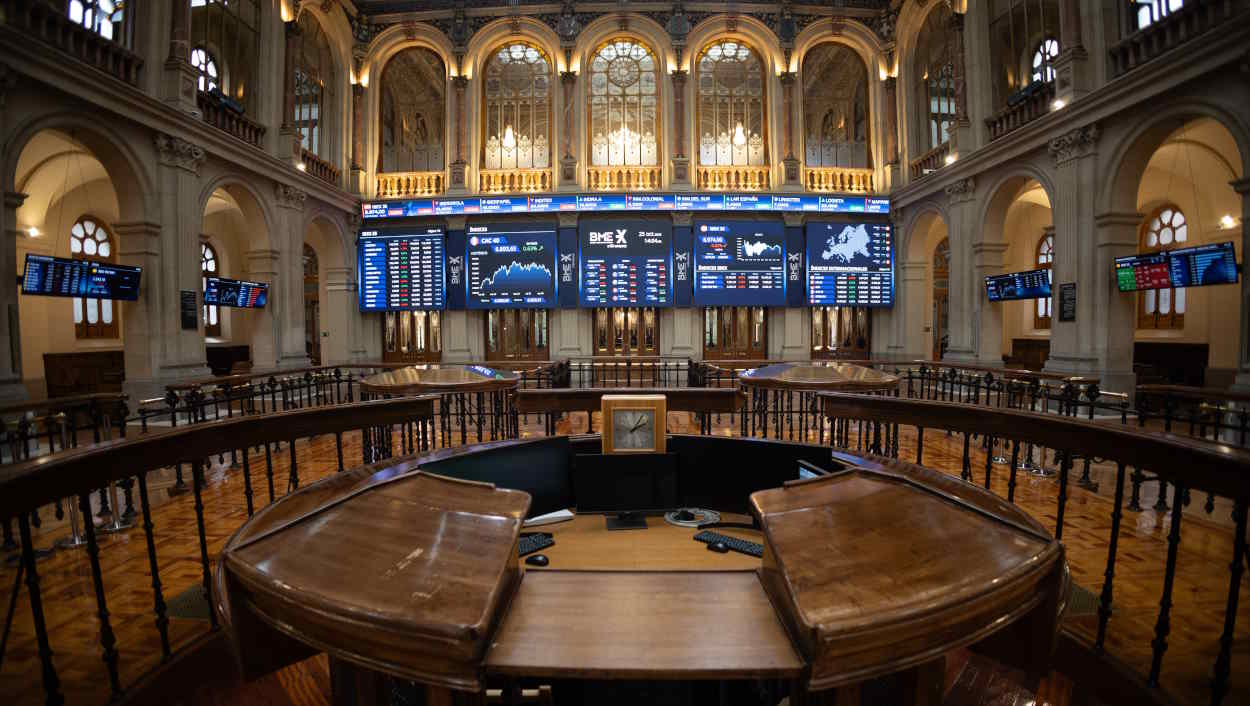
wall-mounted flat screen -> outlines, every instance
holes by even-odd
[[[127,301],[138,300],[141,275],[141,267],[121,265],[85,260],[77,260],[27,253],[21,292],[27,295],[79,297]]]
[[[445,307],[445,258],[444,229],[440,226],[422,227],[361,230],[358,241],[358,284],[359,306],[361,311],[378,311],[440,309]]]
[[[1051,297],[1051,269],[1040,269],[1024,272],[985,276],[985,283],[987,298],[992,302],[1027,299],[1034,299]]]
[[[673,257],[671,220],[582,219],[579,224],[579,253],[580,257],[579,302],[584,307],[620,306],[668,307],[673,305]]]
[[[893,305],[894,285],[892,238],[891,226],[888,222],[842,221],[810,222],[806,226],[807,252],[808,300],[810,305],[889,307]]]
[[[744,305],[784,306],[786,302],[785,237],[784,226],[781,222],[720,220],[695,223],[694,229],[694,255],[695,265],[693,303],[697,306]]]
[[[1117,287],[1122,292],[1179,287],[1203,286],[1236,283],[1239,276],[1233,242],[1225,242],[1142,255],[1138,255],[1115,258],[1115,271]]]
[[[466,269],[467,307],[473,309],[502,308],[550,308],[556,306],[557,288],[555,275],[557,254],[556,229],[550,225],[522,224],[518,225],[470,225],[467,229],[465,265]]]
[[[217,277],[206,277],[203,299],[204,304],[243,308],[264,308],[267,302],[268,284],[264,283]]]

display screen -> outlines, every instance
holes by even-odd
[[[216,277],[206,277],[203,299],[204,304],[244,308],[265,308],[269,284],[259,282],[245,281]]]
[[[579,299],[581,305],[588,307],[611,306],[669,306],[673,305],[672,260],[672,222],[613,219],[583,219],[579,225],[580,274]]]
[[[67,259],[27,253],[21,292],[28,295],[75,297],[129,301],[137,301],[142,269],[138,267],[92,261]]]
[[[697,306],[742,305],[784,306],[786,302],[785,237],[784,225],[778,222],[725,221],[697,222],[694,229],[694,254],[695,266],[693,303]]]
[[[808,303],[814,306],[834,305],[884,307],[892,306],[894,294],[891,224],[881,222],[843,222],[809,222],[806,229],[807,247]]]
[[[442,309],[445,305],[445,292],[444,231],[442,227],[415,227],[411,228],[374,229],[361,231],[358,242],[358,290],[360,311],[369,311]]]
[[[1025,272],[986,276],[985,281],[987,298],[992,302],[1012,300],[1047,298],[1052,296],[1051,287],[1051,269],[1042,269]]]
[[[556,306],[556,232],[554,227],[535,224],[505,226],[471,225],[467,228],[466,257],[467,307],[477,309],[506,307],[515,308],[548,308]]]
[[[633,193],[629,194],[566,194],[546,196],[506,196],[403,200],[368,202],[362,204],[363,219],[502,213],[551,213],[572,211],[586,213],[617,211],[682,210],[742,210],[784,212],[848,213],[888,214],[890,206],[889,198],[839,195],[703,194],[685,193]]]
[[[1117,287],[1121,292],[1236,283],[1239,278],[1233,242],[1225,242],[1142,255],[1138,255],[1115,258],[1115,271]]]

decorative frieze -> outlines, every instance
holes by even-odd
[[[975,181],[973,177],[969,177],[957,181],[945,187],[945,192],[952,204],[970,201],[974,197],[975,191]]]
[[[1065,134],[1050,140],[1048,144],[1048,149],[1057,166],[1064,164],[1072,160],[1093,152],[1100,134],[1100,130],[1096,124],[1074,129]]]
[[[275,183],[275,196],[277,205],[284,208],[302,210],[307,197],[305,192],[293,186],[281,183]]]
[[[198,176],[200,166],[206,161],[206,153],[203,148],[185,140],[162,133],[156,133],[154,141],[160,164],[182,169]]]

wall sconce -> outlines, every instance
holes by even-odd
[[[1237,221],[1232,215],[1226,214],[1221,219],[1220,223],[1223,230],[1230,230],[1236,227]]]
[[[1051,105],[1053,110],[1057,111],[1065,107],[1066,105],[1065,101],[1061,99],[1055,99]]]
[[[952,153],[945,156],[945,164],[950,165],[954,163],[957,159],[957,154]]]
[[[305,163],[301,161],[295,166],[298,170],[303,172],[307,170],[307,168],[306,163]]]

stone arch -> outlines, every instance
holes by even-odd
[[[867,87],[870,133],[869,149],[878,184],[884,183],[880,178],[884,172],[885,156],[885,140],[889,126],[883,81],[889,73],[882,60],[882,52],[875,36],[868,28],[856,21],[848,21],[838,25],[838,33],[833,35],[834,27],[832,20],[824,19],[810,25],[798,36],[788,69],[797,73],[799,87],[803,86],[803,66],[809,52],[822,44],[836,44],[849,48],[862,60],[867,76]],[[806,108],[793,110],[799,122],[794,141],[795,156],[806,166],[805,151],[807,131],[803,121]],[[804,92],[800,89],[794,99],[801,105],[807,100]]]
[[[1031,180],[1040,184],[1052,209],[1055,201],[1053,181],[1048,173],[1032,164],[1024,163],[1015,165],[991,183],[985,193],[990,196],[983,201],[978,221],[982,229],[982,242],[999,243],[1006,242],[1003,231],[1008,210],[1015,201],[1021,189]]]
[[[208,180],[200,191],[198,211],[202,219],[210,199],[217,190],[223,190],[235,200],[244,216],[253,228],[257,225],[263,226],[262,240],[249,240],[248,245],[250,249],[273,248],[274,217],[270,210],[270,200],[263,198],[249,181],[235,174],[224,174]]]
[[[328,211],[316,210],[307,215],[302,224],[300,241],[296,261],[300,263],[300,298],[298,306],[302,313],[306,352],[311,356],[315,355],[322,365],[346,362],[351,359],[351,351],[361,323],[356,304],[354,257],[348,249],[348,239],[341,220]],[[311,308],[303,277],[303,248],[309,248],[316,256],[318,268],[316,306]],[[320,331],[335,331],[334,337],[321,337]]]
[[[924,108],[915,101],[915,87],[917,79],[915,68],[916,52],[920,33],[930,14],[944,8],[954,12],[957,7],[949,0],[940,0],[936,2],[925,2],[921,0],[911,0],[902,6],[896,26],[897,47],[895,53],[896,59],[895,74],[898,80],[899,122],[899,153],[908,161],[917,158],[919,148],[917,126],[928,121],[921,121],[919,111]]]
[[[620,25],[621,17],[610,15],[602,16],[587,24],[578,35],[577,42],[573,55],[571,70],[582,71],[591,53],[607,40],[617,37],[630,37],[649,47],[661,61],[661,70],[677,68],[677,59],[671,38],[666,29],[651,18],[635,14],[624,15],[628,22],[627,28],[622,29]],[[666,96],[669,91],[662,91],[661,95]]]
[[[472,80],[478,77],[485,63],[489,58],[491,53],[505,43],[518,40],[531,42],[541,48],[553,62],[553,69],[557,75],[562,71],[568,70],[564,58],[559,39],[551,28],[538,20],[528,17],[502,18],[489,23],[473,34],[469,42],[464,56],[463,75]]]
[[[902,342],[904,352],[912,357],[930,358],[937,326],[934,315],[933,256],[935,248],[944,238],[950,240],[952,249],[956,246],[949,225],[949,216],[943,204],[929,199],[909,208],[903,226],[905,234],[903,244],[897,251],[905,254],[897,268],[900,282],[896,284],[897,299],[895,309],[902,309],[902,316],[896,316],[897,323],[892,335]]]
[[[308,13],[317,21],[328,42],[333,63],[333,85],[335,101],[335,112],[333,128],[333,149],[340,171],[350,163],[352,103],[352,85],[354,81],[353,36],[345,15],[341,13],[334,13],[333,7],[324,13],[319,5],[312,3],[299,3],[294,21],[298,20],[301,14]],[[283,86],[284,92],[289,87]]]

